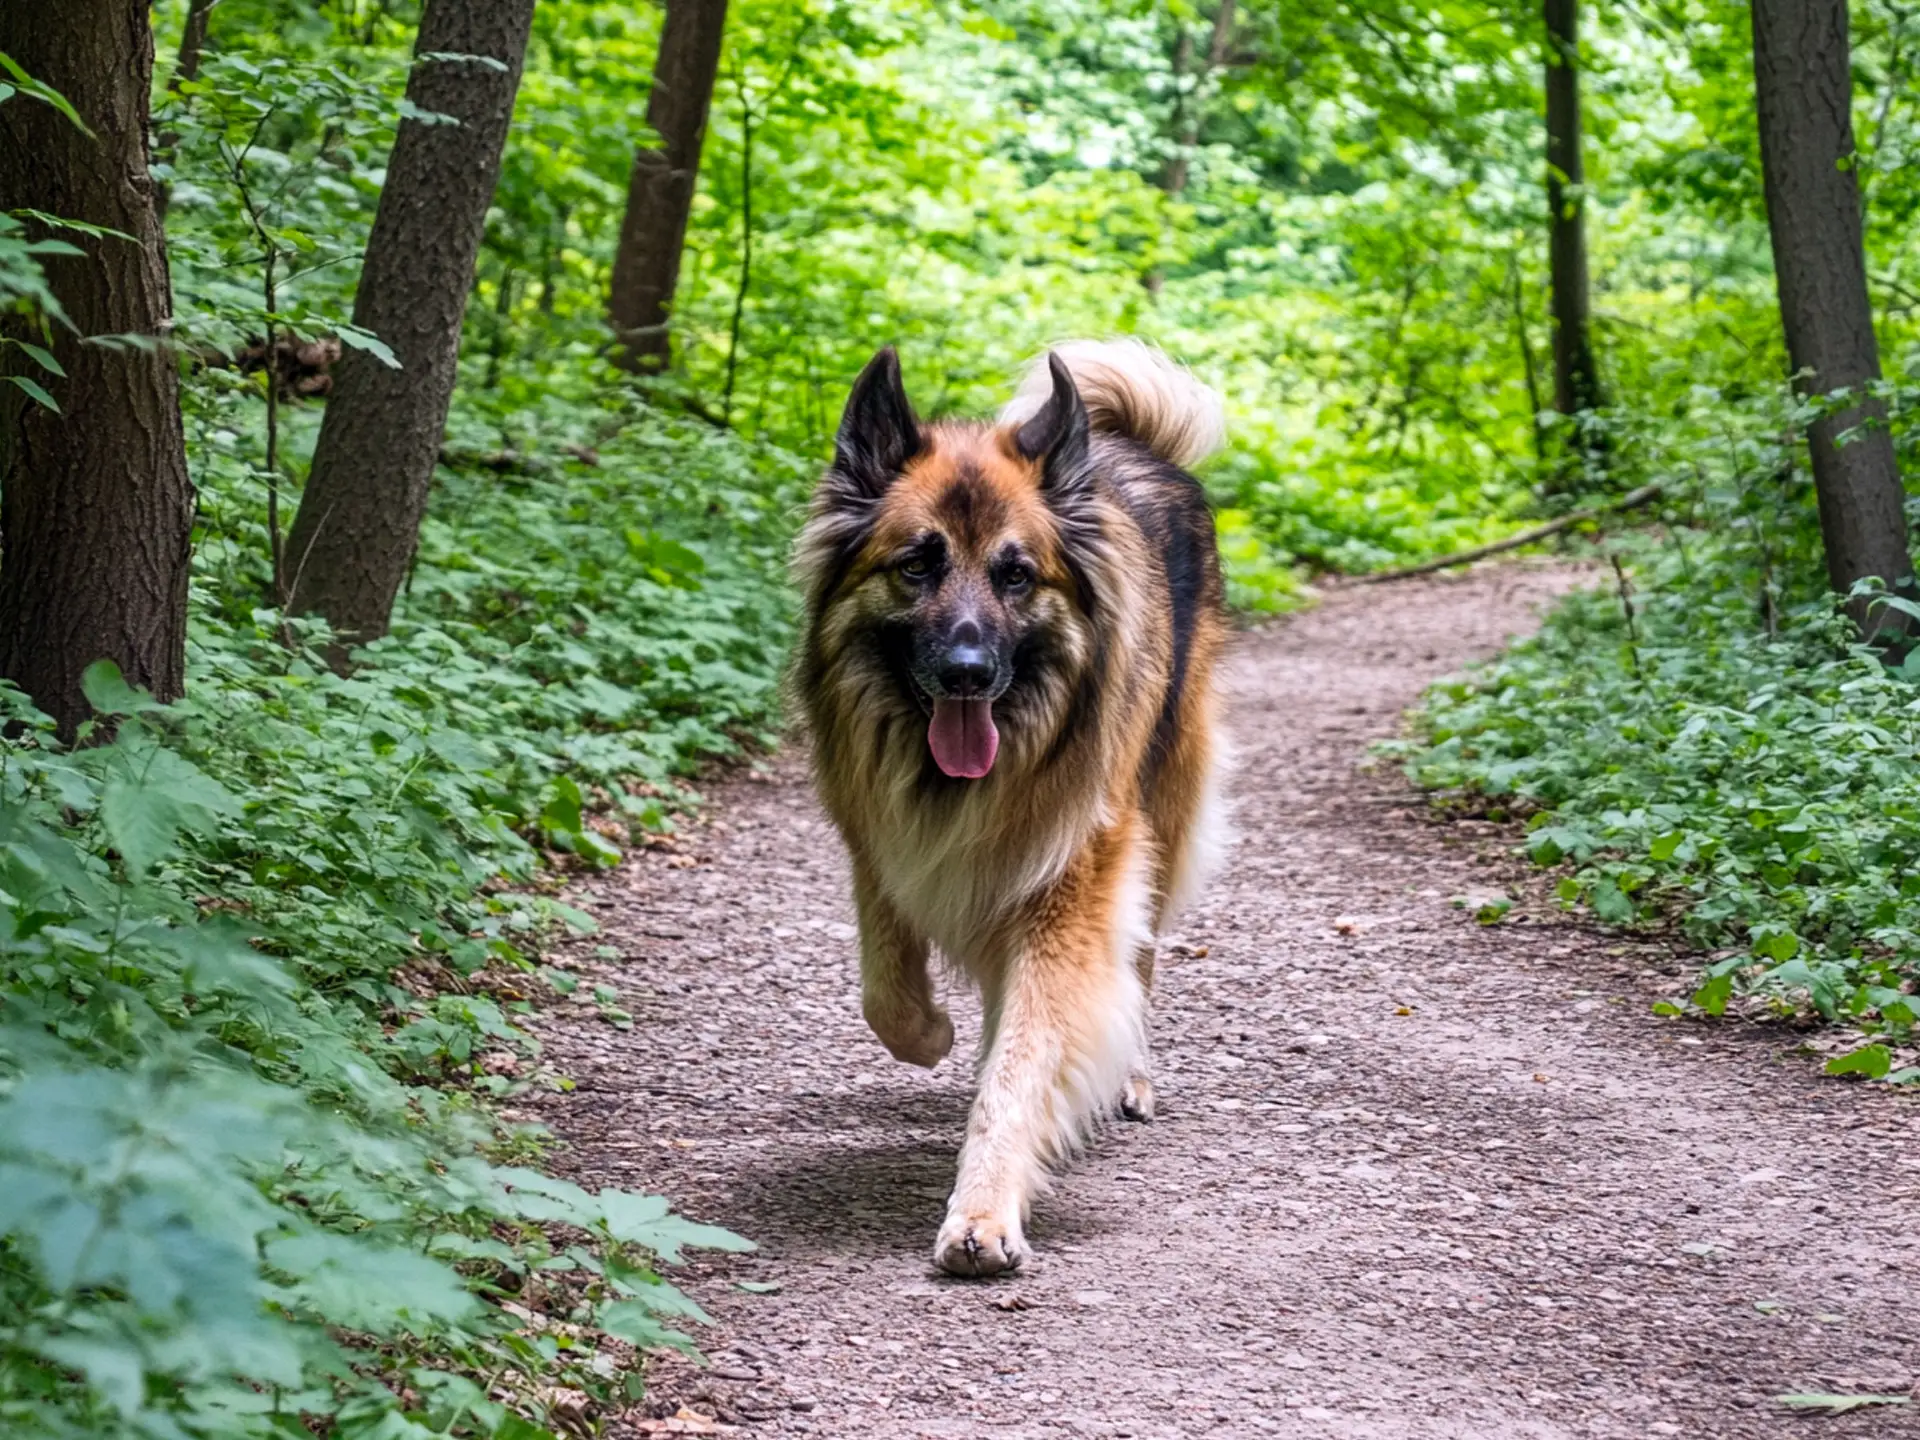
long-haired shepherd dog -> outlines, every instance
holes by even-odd
[[[1023,1232],[1029,1202],[1101,1112],[1152,1118],[1144,1013],[1157,936],[1213,863],[1220,839],[1214,670],[1227,633],[1213,521],[1200,485],[1184,468],[1218,447],[1224,430],[1219,398],[1152,347],[1132,342],[1064,344],[1036,365],[997,423],[918,420],[906,396],[896,352],[882,349],[857,380],[795,554],[810,616],[793,675],[820,793],[850,852],[859,925],[864,1016],[896,1059],[931,1068],[950,1051],[955,1033],[928,973],[931,949],[980,987],[986,1015],[976,1094],[934,1261],[952,1274],[981,1277],[1018,1268],[1028,1252]]]

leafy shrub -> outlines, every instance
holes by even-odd
[[[736,1237],[677,1219],[657,1197],[581,1190],[520,1164],[541,1142],[500,1126],[483,1102],[520,1084],[487,1060],[532,1046],[517,1024],[541,985],[533,953],[543,929],[587,917],[527,891],[545,846],[603,865],[620,853],[587,812],[598,802],[635,827],[663,827],[698,762],[767,741],[789,613],[780,575],[799,462],[619,397],[522,412],[525,460],[445,471],[402,615],[349,678],[322,663],[319,630],[261,607],[268,591],[255,391],[204,371],[187,398],[200,496],[187,701],[161,708],[97,667],[88,695],[116,724],[110,742],[66,751],[17,692],[0,690],[13,738],[0,743],[0,1235],[0,1306],[19,1323],[0,1335],[0,1429],[9,1435],[283,1435],[301,1416],[325,1418],[339,1437],[456,1434],[527,1440],[571,1391],[610,1403],[642,1382],[625,1347],[686,1343],[674,1326],[700,1313],[653,1270],[688,1245],[737,1246]],[[296,453],[310,443],[316,415],[296,408],[286,418]],[[462,412],[453,446],[484,423]]]
[[[1768,401],[1740,404],[1722,396],[1711,431],[1666,455],[1701,484],[1673,506],[1672,518],[1706,516],[1706,532],[1675,524],[1665,537],[1620,545],[1634,572],[1630,591],[1611,581],[1570,598],[1549,616],[1540,634],[1484,668],[1428,694],[1408,765],[1420,784],[1502,798],[1528,817],[1527,851],[1537,863],[1565,868],[1558,895],[1617,925],[1677,915],[1685,936],[1713,954],[1694,1003],[1714,1015],[1743,993],[1899,1038],[1911,1034],[1920,1000],[1920,881],[1911,864],[1920,847],[1920,659],[1892,670],[1862,646],[1821,580],[1810,490],[1790,440],[1800,416]]]
[[[608,1397],[628,1369],[590,1330],[642,1345],[675,1342],[670,1317],[699,1315],[650,1268],[688,1244],[737,1246],[734,1236],[671,1218],[663,1201],[610,1190],[597,1195],[494,1159],[516,1143],[464,1094],[406,1083],[416,1077],[487,1086],[480,1049],[526,1043],[512,1022],[528,1005],[476,993],[448,1000],[400,983],[403,964],[474,976],[486,966],[531,971],[523,940],[554,908],[491,886],[530,875],[533,850],[515,834],[514,737],[475,740],[457,728],[461,667],[429,647],[401,648],[347,680],[260,634],[252,647],[201,627],[190,701],[162,708],[129,690],[108,665],[89,673],[89,698],[119,723],[111,743],[64,752],[18,693],[4,690],[7,720],[26,729],[0,755],[0,1299],[14,1323],[0,1338],[0,1417],[8,1434],[282,1434],[298,1415],[330,1416],[338,1435],[536,1435],[556,1385]]]

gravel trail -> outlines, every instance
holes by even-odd
[[[636,1026],[616,1031],[582,1002],[543,1017],[547,1061],[579,1084],[532,1107],[568,1145],[560,1163],[581,1180],[643,1187],[760,1242],[753,1255],[699,1259],[676,1274],[718,1321],[701,1336],[712,1368],[660,1361],[647,1408],[613,1426],[615,1434],[659,1433],[644,1417],[690,1407],[753,1437],[1278,1436],[1410,1440],[1590,1437],[1920,1437],[1920,1402],[1821,1419],[1791,1414],[1772,1398],[1794,1390],[1920,1394],[1920,1146],[1911,1102],[1819,1076],[1789,1033],[1658,1021],[1647,1006],[1685,973],[1686,959],[1526,904],[1492,928],[1452,901],[1511,883],[1510,841],[1491,825],[1437,823],[1394,773],[1361,766],[1423,686],[1530,628],[1539,604],[1575,580],[1563,569],[1508,567],[1332,595],[1317,610],[1240,638],[1227,668],[1240,840],[1226,869],[1162,953],[1153,1018],[1159,1122],[1104,1132],[1034,1212],[1032,1269],[997,1283],[938,1278],[929,1260],[962,1133],[978,1005],[955,996],[955,1057],[931,1074],[894,1064],[861,1024],[844,858],[795,758],[716,787],[708,823],[576,891],[619,959],[579,958],[592,980],[618,988]]]

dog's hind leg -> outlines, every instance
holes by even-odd
[[[1133,958],[1146,933],[1149,885],[1137,840],[1139,825],[1132,817],[1093,838],[1056,884],[1033,903],[1008,941],[1004,964],[985,968],[988,1033],[956,1183],[935,1248],[935,1264],[956,1275],[985,1276],[1017,1268],[1025,1258],[1024,1224],[1030,1199],[1045,1185],[1047,1166],[1073,1148],[1093,1116],[1109,1107],[1139,1046],[1142,993]]]
[[[886,899],[866,865],[856,856],[854,888],[859,920],[863,1014],[870,1028],[896,1059],[927,1068],[935,1067],[952,1049],[955,1034],[949,1015],[936,999],[929,969],[929,945]]]

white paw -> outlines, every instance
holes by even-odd
[[[935,1242],[934,1263],[948,1274],[970,1278],[982,1278],[1017,1270],[1027,1257],[1028,1251],[1019,1224],[996,1216],[950,1213]]]
[[[1127,1120],[1144,1123],[1153,1121],[1155,1114],[1155,1101],[1152,1081],[1144,1070],[1136,1070],[1129,1077],[1123,1090],[1120,1104],[1121,1114]]]
[[[954,1043],[954,1028],[946,1011],[937,1007],[923,1010],[916,1007],[897,1009],[868,1005],[863,1010],[869,1027],[897,1060],[925,1068],[934,1068],[950,1052]]]

